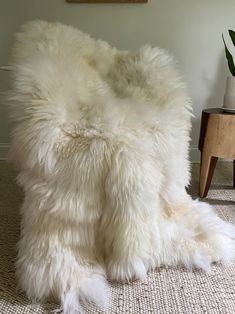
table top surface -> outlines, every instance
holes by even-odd
[[[227,112],[225,111],[221,108],[207,108],[209,109],[204,109],[203,112],[210,114],[230,115],[235,115],[235,110],[234,113],[232,112]]]

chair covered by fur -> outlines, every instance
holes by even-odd
[[[44,299],[53,293],[62,303],[65,313],[79,313],[79,299],[86,299],[102,305],[106,302],[107,290],[106,277],[115,280],[129,280],[146,276],[147,271],[161,265],[194,267],[208,270],[212,262],[229,262],[234,256],[234,240],[235,234],[233,226],[222,221],[207,204],[194,201],[187,194],[185,188],[189,183],[190,176],[188,155],[191,108],[191,102],[175,68],[172,58],[159,48],[143,47],[136,53],[116,50],[102,40],[95,40],[72,27],[40,21],[26,23],[16,37],[12,55],[13,75],[12,89],[9,94],[9,104],[13,125],[11,155],[19,170],[18,181],[26,193],[22,209],[22,223],[17,264],[17,273],[21,286],[30,298]]]

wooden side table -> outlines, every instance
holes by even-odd
[[[211,109],[207,109],[202,111],[199,145],[199,149],[201,153],[200,176],[200,182],[199,193],[200,197],[206,197],[210,186],[213,174],[218,158],[224,158],[233,160],[233,185],[235,188],[235,114],[231,113],[225,113],[222,109],[216,108]]]

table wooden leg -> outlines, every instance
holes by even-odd
[[[206,153],[203,152],[201,156],[200,175],[200,182],[199,193],[200,197],[206,197],[210,186],[213,174],[218,158],[210,155],[205,152]]]
[[[233,160],[233,186],[235,189],[235,160]]]

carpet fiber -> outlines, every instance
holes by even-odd
[[[235,314],[235,263],[227,268],[217,265],[213,266],[212,271],[208,274],[198,271],[190,272],[181,268],[174,269],[170,268],[161,268],[149,273],[148,277],[143,282],[137,281],[127,284],[110,283],[112,298],[112,306],[105,312],[99,310],[92,305],[86,306],[86,314],[122,314],[126,313],[131,314],[145,314],[149,313],[164,314],[206,313],[211,314]],[[19,208],[22,201],[23,195],[16,185],[14,179],[16,174],[9,165],[2,161],[0,164],[0,314],[46,314],[58,308],[58,305],[52,301],[42,304],[29,302],[23,294],[17,290],[14,272],[14,263],[16,255],[16,244],[19,238],[20,223]],[[229,163],[220,163],[217,167],[213,183],[206,200],[214,206],[220,217],[235,224],[235,193],[232,187],[232,165]],[[198,185],[198,165],[193,165],[192,173],[193,173],[192,185],[189,192],[196,198]]]

